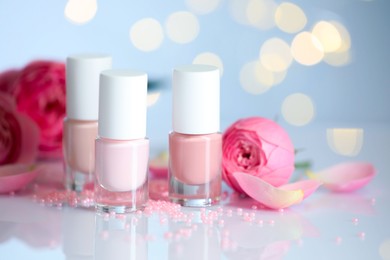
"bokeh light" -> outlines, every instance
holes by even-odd
[[[188,43],[194,40],[198,36],[200,28],[198,20],[196,16],[189,12],[184,11],[180,11],[172,14],[167,18],[166,23],[166,32],[168,37],[173,41],[177,43],[183,44]]]
[[[390,239],[388,239],[384,241],[380,244],[379,250],[379,254],[383,260],[390,260]]]
[[[272,28],[275,24],[274,18],[274,14],[276,9],[276,4],[271,0],[229,0],[229,10],[232,16],[235,21],[241,24],[253,26],[260,29],[264,30]]]
[[[336,28],[340,36],[341,40],[341,44],[339,48],[333,52],[325,54],[324,61],[330,65],[335,66],[343,66],[349,64],[351,60],[351,51],[350,53],[351,45],[351,40],[350,35],[348,31],[345,27],[345,26],[340,23],[336,21],[331,21],[330,23]]]
[[[159,48],[164,38],[163,30],[161,24],[156,20],[152,18],[145,18],[138,21],[131,27],[130,32],[130,40],[136,48],[142,51],[146,52],[155,50]]]
[[[256,95],[261,94],[267,91],[272,87],[277,84],[278,84],[283,80],[285,76],[285,72],[277,73],[268,70],[262,65],[260,61],[256,60],[258,61],[253,61],[248,63],[243,66],[240,72],[240,83],[243,89],[248,93]]]
[[[346,51],[344,52],[338,52],[328,53],[325,55],[323,60],[328,64],[336,67],[343,66],[344,66],[350,63],[351,59],[351,55],[350,51]]]
[[[324,51],[320,41],[311,33],[306,31],[300,33],[295,36],[292,42],[291,47],[291,51],[292,55],[297,62],[301,64],[309,66],[314,65],[318,63],[323,59],[324,55]]]
[[[261,94],[267,91],[272,85],[272,72],[267,71],[262,65],[259,61],[256,61],[245,64],[240,71],[240,82],[243,89],[248,93],[256,95]],[[263,82],[259,81],[260,78]]]
[[[147,106],[150,107],[156,104],[160,97],[161,93],[159,92],[151,92],[147,94]]]
[[[336,27],[331,23],[325,21],[321,21],[317,23],[316,23],[312,31],[312,33],[320,42],[322,46],[325,53],[335,52],[336,51],[341,47],[342,41],[341,37]]]
[[[255,27],[264,30],[266,30],[271,28],[275,26],[274,16],[276,9],[276,4],[271,0],[250,0],[246,8],[246,13],[249,24]]]
[[[209,52],[205,52],[197,55],[194,59],[192,63],[194,64],[198,64],[211,65],[218,67],[220,72],[220,76],[224,75],[223,74],[223,63],[221,59],[217,54]]]
[[[296,126],[302,126],[308,124],[314,117],[315,111],[313,102],[310,97],[304,94],[300,93],[296,93],[286,97],[282,105],[282,114],[285,120],[289,123]]]
[[[215,10],[219,5],[220,4],[220,0],[186,0],[186,3],[189,9],[193,12],[197,14],[206,14],[211,12]]]
[[[275,12],[275,22],[278,28],[283,31],[287,33],[296,33],[302,30],[305,26],[307,22],[307,19],[305,14],[303,10],[298,6],[292,3],[286,2],[280,4],[277,8]]]
[[[241,24],[249,25],[249,21],[247,15],[247,7],[250,0],[230,0],[229,3],[229,10],[232,17],[235,21]]]
[[[363,142],[363,133],[364,133],[363,129],[357,128],[331,128],[327,130],[327,140],[328,144],[332,151],[338,154],[346,156],[356,156],[360,152]]]
[[[69,0],[66,5],[65,7],[64,14],[67,19],[74,23],[78,24],[82,24],[86,23],[90,21],[95,17],[97,10],[97,1],[95,0]]]
[[[278,38],[271,38],[264,42],[260,50],[260,60],[263,66],[269,70],[275,72],[281,72],[287,70],[290,65],[291,65],[292,59],[290,47],[286,42]]]

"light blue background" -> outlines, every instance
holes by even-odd
[[[266,31],[239,24],[231,17],[228,8],[229,1],[221,1],[220,6],[212,13],[198,16],[200,24],[200,33],[194,41],[188,44],[177,44],[166,37],[158,50],[150,52],[143,52],[136,49],[129,40],[129,30],[134,23],[142,18],[153,17],[163,25],[170,14],[180,10],[189,11],[185,1],[162,1],[158,0],[126,1],[113,0],[107,1],[98,1],[98,10],[94,19],[84,25],[76,25],[65,18],[64,13],[66,1],[30,0],[0,0],[0,71],[15,67],[21,67],[34,59],[49,59],[64,60],[70,54],[85,52],[100,52],[113,54],[115,68],[137,68],[148,72],[150,79],[163,81],[162,95],[157,104],[148,110],[148,134],[151,138],[164,139],[171,126],[170,80],[172,68],[177,65],[191,63],[197,54],[207,51],[213,52],[220,56],[224,64],[224,74],[221,80],[221,131],[238,118],[255,115],[273,118],[278,117],[281,124],[289,128],[297,128],[288,125],[280,115],[281,104],[287,95],[297,92],[301,92],[310,96],[315,104],[316,115],[311,124],[318,122],[332,122],[328,127],[359,127],[360,122],[390,122],[390,104],[388,100],[390,96],[390,52],[389,21],[390,2],[386,0],[363,1],[355,0],[312,0],[292,1],[305,11],[309,22],[303,30],[310,30],[315,23],[322,19],[335,19],[341,22],[349,31],[352,43],[352,63],[343,67],[333,67],[325,63],[321,63],[314,66],[306,66],[293,62],[284,81],[262,95],[252,95],[244,91],[240,85],[239,78],[240,70],[244,64],[258,58],[260,46],[266,40],[272,37],[279,37],[290,43],[294,35],[283,33],[277,27]]]

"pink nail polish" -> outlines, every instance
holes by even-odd
[[[145,73],[131,70],[109,70],[101,73],[100,81],[99,116],[98,137],[96,141],[96,167],[95,200],[97,210],[101,212],[109,212],[122,213],[135,211],[142,208],[146,205],[148,198],[147,176],[148,170],[149,148],[149,141],[146,137],[147,82],[147,76]]]
[[[67,116],[64,121],[63,148],[66,176],[65,185],[69,190],[82,191],[88,189],[93,189],[94,178],[93,174],[95,165],[95,140],[97,135],[98,122],[97,124],[98,115],[99,85],[99,75],[102,70],[111,68],[112,60],[110,56],[104,55],[99,55],[86,54],[82,55],[68,56],[66,70],[67,89],[66,112]]]
[[[216,67],[205,65],[187,65],[176,68],[173,73],[173,131],[169,136],[169,151],[170,155],[169,170],[169,196],[171,200],[184,206],[191,206],[195,207],[212,205],[219,202],[221,193],[221,169],[222,147],[222,137],[219,131],[219,106],[220,94],[219,71]]]

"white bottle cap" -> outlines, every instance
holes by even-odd
[[[67,97],[66,102],[66,113],[68,118],[79,120],[98,120],[99,81],[99,75],[102,70],[111,69],[112,60],[111,56],[94,54],[82,54],[80,55],[71,56],[67,58],[66,73],[66,92]]]
[[[116,140],[125,140],[142,139],[146,137],[146,122],[147,100],[147,77],[146,73],[132,70],[106,70],[101,73],[100,80],[98,136]]]
[[[220,74],[217,67],[206,65],[198,65],[193,64],[178,67],[173,70],[173,102],[172,113],[173,131],[185,134],[207,134],[219,132],[220,124],[220,120],[219,116],[220,110]]]

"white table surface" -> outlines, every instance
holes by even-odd
[[[241,259],[390,259],[390,125],[373,124],[364,126],[364,139],[362,149],[357,157],[348,157],[337,155],[330,150],[326,142],[326,128],[333,125],[324,124],[295,130],[291,132],[294,143],[306,149],[297,156],[297,160],[312,159],[314,171],[326,166],[345,161],[367,161],[373,163],[377,173],[372,182],[362,189],[352,193],[333,193],[321,188],[300,204],[291,207],[283,212],[251,208],[255,204],[252,200],[237,198],[227,186],[223,189],[230,194],[220,206],[208,208],[205,213],[218,212],[218,220],[211,224],[202,224],[199,217],[201,213],[200,209],[182,208],[181,212],[194,214],[194,220],[191,225],[165,217],[163,213],[155,213],[150,216],[131,214],[127,215],[125,219],[114,216],[107,217],[96,215],[94,211],[69,207],[60,208],[44,206],[34,201],[29,193],[17,193],[13,196],[5,195],[0,196],[0,259]],[[255,220],[251,223],[243,219],[246,214],[253,216]],[[298,178],[298,171],[293,178]]]

